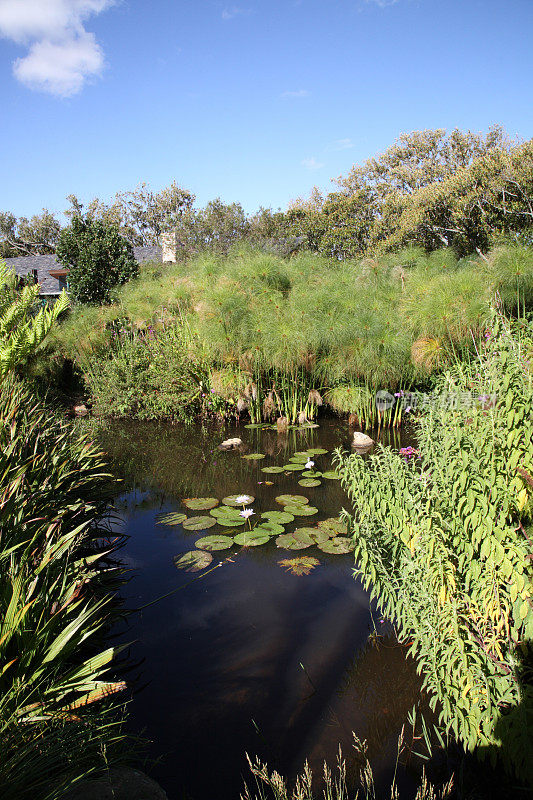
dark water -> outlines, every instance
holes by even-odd
[[[128,608],[144,608],[133,619],[124,640],[136,639],[131,656],[139,663],[128,727],[150,738],[149,756],[158,760],[148,771],[165,787],[170,799],[187,796],[197,800],[238,798],[248,773],[244,754],[257,755],[290,779],[301,769],[307,758],[319,782],[325,758],[333,768],[340,743],[351,775],[356,763],[351,731],[365,739],[378,786],[389,783],[394,767],[397,739],[408,712],[419,697],[419,681],[412,663],[387,631],[387,624],[372,612],[366,592],[354,578],[352,555],[327,555],[314,547],[298,552],[277,549],[274,539],[265,546],[214,553],[213,565],[223,564],[204,576],[175,569],[173,557],[191,549],[203,534],[155,523],[159,511],[188,511],[179,503],[183,497],[253,494],[256,519],[262,511],[282,508],[274,499],[281,493],[305,494],[320,511],[316,516],[297,519],[286,527],[286,532],[336,515],[350,504],[338,481],[323,480],[320,487],[304,489],[298,485],[299,473],[264,475],[262,466],[285,464],[295,451],[315,447],[328,448],[328,454],[314,457],[317,470],[330,469],[332,448],[350,445],[347,423],[325,419],[319,429],[280,436],[274,431],[188,428],[151,424],[115,424],[103,436],[104,444],[125,482],[125,491],[117,500],[129,539],[123,555],[133,574],[124,592]],[[279,560],[304,555],[317,557],[321,564],[308,576],[293,576],[279,565]],[[264,461],[246,461],[238,451],[222,452],[216,447],[225,437],[238,435],[245,441],[245,451],[265,453]],[[228,532],[215,526],[207,533]],[[154,603],[156,599],[179,588],[176,592]],[[403,772],[400,782],[411,784]]]

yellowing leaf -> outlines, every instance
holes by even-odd
[[[299,576],[308,575],[320,562],[319,560],[313,557],[305,556],[300,557],[296,557],[292,559],[284,559],[279,561],[280,566],[285,567],[291,574]]]

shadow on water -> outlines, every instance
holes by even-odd
[[[213,554],[224,564],[198,580],[174,568],[173,557],[191,549],[202,534],[156,524],[157,512],[183,510],[180,499],[191,496],[218,497],[243,492],[253,495],[255,513],[280,508],[274,498],[281,493],[304,493],[319,510],[311,523],[336,515],[349,503],[337,481],[323,480],[319,488],[301,489],[295,475],[261,473],[262,465],[283,465],[296,450],[323,446],[329,453],[315,456],[317,470],[330,469],[332,448],[350,443],[345,423],[328,419],[317,429],[281,437],[273,431],[239,430],[246,451],[265,453],[263,462],[244,460],[239,452],[220,452],[216,446],[227,434],[216,429],[182,428],[153,424],[116,424],[103,433],[103,442],[126,486],[117,503],[124,519],[120,529],[129,537],[123,555],[134,576],[123,591],[129,608],[141,608],[168,593],[173,593],[136,614],[123,640],[137,639],[131,657],[142,664],[138,690],[130,707],[130,729],[144,731],[151,742],[149,756],[157,760],[151,771],[172,798],[188,795],[196,800],[216,796],[223,800],[238,797],[248,773],[244,754],[257,755],[290,779],[300,772],[307,758],[318,781],[324,759],[333,765],[340,743],[349,767],[358,761],[352,746],[352,731],[367,741],[378,787],[389,785],[395,762],[397,740],[408,711],[420,698],[420,682],[414,665],[378,617],[372,616],[368,595],[354,578],[351,555],[329,555],[313,547],[302,552],[321,562],[309,576],[296,576],[279,567],[278,560],[303,555],[277,548],[274,541],[260,547]],[[310,521],[302,518],[287,526],[287,532]],[[411,787],[409,775],[402,779]]]

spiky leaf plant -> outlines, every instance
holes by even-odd
[[[61,798],[64,790],[84,774],[105,767],[105,750],[111,758],[113,746],[121,739],[119,723],[101,710],[125,685],[113,675],[113,661],[119,650],[102,639],[118,610],[113,595],[120,575],[110,558],[119,541],[98,523],[108,508],[110,479],[100,453],[86,436],[76,436],[37,402],[27,389],[9,379],[3,379],[0,396],[0,516],[0,720],[0,782],[4,798]]]

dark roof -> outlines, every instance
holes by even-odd
[[[50,276],[50,271],[61,270],[62,266],[58,261],[55,255],[37,255],[35,256],[24,256],[4,259],[5,263],[20,277],[32,274],[33,270],[37,270],[37,280],[41,288],[40,295],[57,295],[62,291],[58,278]],[[133,248],[135,260],[140,264],[151,260],[162,261],[162,250],[160,246],[154,245],[152,246],[142,246]]]
[[[37,255],[35,256],[28,256],[9,258],[4,259],[7,266],[14,270],[17,276],[23,277],[29,274],[31,275],[33,270],[37,270],[37,280],[41,288],[40,295],[54,295],[59,294],[61,290],[58,279],[53,277],[48,272],[62,267],[58,261],[55,255]]]

